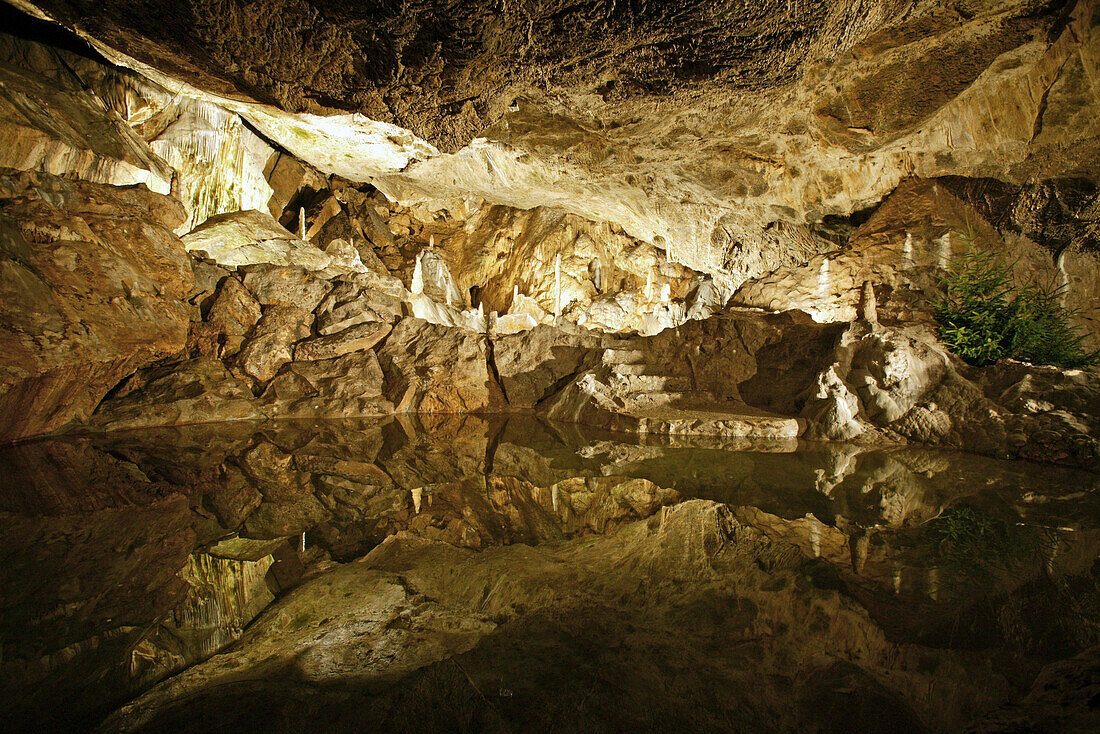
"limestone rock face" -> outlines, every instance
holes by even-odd
[[[847,330],[832,353],[833,364],[818,376],[818,392],[803,410],[811,437],[850,438],[868,432],[893,440],[899,436],[917,443],[953,447],[1005,458],[1025,458],[1091,468],[1100,465],[1100,442],[1097,438],[1096,402],[1100,384],[1096,373],[1010,363],[987,369],[968,367],[948,354],[929,327],[886,328],[855,324]]]
[[[648,338],[605,338],[598,364],[585,369],[542,404],[541,409],[552,419],[639,433],[712,435],[732,438],[791,439],[800,435],[806,427],[798,416],[821,369],[828,365],[840,328],[815,325],[804,315],[792,314],[772,315],[733,311],[702,321],[693,321]]]
[[[245,373],[258,382],[265,383],[277,374],[281,366],[293,359],[295,343],[310,336],[313,317],[311,312],[291,306],[274,305],[267,308],[251,335],[243,345],[237,358],[237,363]]]
[[[172,231],[184,214],[177,202],[141,187],[125,188],[64,180],[47,174],[4,172],[0,172],[0,228],[2,232],[3,312],[0,317],[0,440],[19,438],[59,428],[70,421],[86,419],[104,394],[125,376],[147,363],[182,351],[186,343],[189,315],[184,300],[194,283],[189,259]]]
[[[384,339],[391,331],[389,324],[363,324],[329,335],[303,341],[297,344],[294,350],[294,360],[299,361],[310,361],[328,359],[371,349]]]
[[[599,341],[598,337],[582,334],[574,334],[543,325],[514,335],[493,338],[492,343],[494,365],[509,406],[515,409],[530,409],[553,394],[564,381],[594,364]]]
[[[837,375],[835,370],[831,368],[819,376],[818,389],[802,411],[809,424],[806,434],[807,439],[849,440],[863,433],[865,428],[855,419],[860,410],[860,404],[858,399]]]
[[[320,303],[317,309],[317,331],[322,335],[330,335],[358,325],[397,321],[401,316],[403,310],[402,303],[406,291],[396,278],[366,274],[341,280]]]
[[[109,109],[70,69],[84,59],[76,54],[16,38],[5,33],[0,38],[0,127],[5,144],[0,152],[0,167],[72,176],[94,182],[123,186],[144,183],[152,190],[166,195],[170,192],[173,170],[114,110]]]
[[[266,265],[247,267],[244,279],[244,284],[260,303],[266,306],[276,306],[291,307],[310,313],[314,311],[331,288],[331,284],[325,280],[314,275],[304,268],[294,265],[290,266]]]
[[[631,237],[616,227],[542,207],[527,211],[500,206],[485,206],[470,215],[462,227],[446,239],[444,244],[460,292],[477,288],[477,303],[484,304],[485,310],[506,313],[529,312],[541,324],[558,309],[568,320],[591,328],[612,331],[639,330],[654,311],[680,307],[664,326],[678,324],[686,318],[685,298],[696,283],[696,273],[672,261],[664,251]]]
[[[262,313],[261,306],[237,278],[228,277],[223,280],[208,311],[205,321],[215,328],[220,338],[221,346],[216,355],[225,358],[231,357],[239,351],[242,341],[260,319]]]
[[[258,407],[247,383],[231,374],[221,361],[211,358],[197,358],[181,363],[144,369],[130,378],[123,392],[102,403],[92,419],[94,424],[107,429],[138,428],[156,425],[170,425],[229,420],[261,419],[265,417]]]
[[[803,264],[784,266],[767,275],[746,282],[734,295],[731,303],[780,310],[801,309],[821,322],[857,320],[864,286],[872,286],[878,318],[886,323],[931,322],[942,290],[938,282],[961,254],[972,244],[998,254],[1004,264],[1011,266],[1018,284],[1033,281],[1065,285],[1065,307],[1077,312],[1074,317],[1093,343],[1100,339],[1096,326],[1095,284],[1090,274],[1097,266],[1093,254],[1069,251],[1060,256],[1004,226],[999,230],[984,217],[980,200],[959,198],[969,193],[956,179],[933,180],[909,179],[903,182],[852,235],[846,246],[813,257]]]
[[[505,398],[489,364],[490,346],[485,336],[461,329],[444,327],[417,319],[404,319],[395,327],[378,353],[379,361],[386,376],[386,396],[400,412],[417,411],[428,413],[485,412],[503,409],[506,405]]]
[[[261,264],[302,267],[314,271],[323,269],[331,264],[333,258],[317,248],[295,237],[265,212],[252,210],[223,213],[213,216],[182,237],[188,251],[198,253],[228,267]]]
[[[1030,0],[967,4],[963,10],[940,0],[833,0],[816,6],[776,0],[750,5],[689,2],[675,13],[657,3],[627,10],[571,2],[555,7],[520,1],[502,8],[485,0],[458,6],[431,0],[404,7],[359,7],[336,15],[302,4],[228,2],[214,6],[191,1],[173,24],[159,20],[178,8],[160,0],[139,16],[118,0],[87,7],[72,0],[23,1],[94,39],[101,52],[124,65],[145,69],[167,87],[221,102],[280,145],[324,172],[358,180],[372,177],[394,201],[440,201],[472,196],[524,210],[547,205],[593,220],[614,223],[696,271],[714,276],[723,291],[831,250],[835,223],[876,204],[910,175],[980,177],[1015,187],[1058,188],[1058,181],[1085,179],[1095,194],[1097,114],[1090,81],[1098,50],[1092,0],[1036,9]],[[265,17],[263,49],[255,49],[245,17]],[[327,108],[366,115],[315,116]],[[364,71],[357,59],[379,59],[378,66]],[[278,104],[280,109],[245,99],[248,95]]]
[[[37,169],[115,185],[145,183],[153,190],[167,194],[170,189],[186,208],[186,218],[175,231],[183,235],[215,214],[264,208],[273,191],[264,177],[265,166],[275,151],[251,130],[238,115],[215,102],[176,94],[139,73],[112,65],[84,44],[59,40],[55,30],[9,13],[4,30],[13,30],[21,36],[0,36],[0,56],[19,75],[6,82],[10,102],[20,109],[2,116],[18,143],[5,151],[13,167]]]
[[[262,396],[265,412],[275,417],[353,417],[387,415],[393,413],[394,405],[389,399],[390,392],[383,392],[383,372],[373,351],[358,350],[338,357],[293,362],[269,383]]]

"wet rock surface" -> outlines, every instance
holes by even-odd
[[[98,408],[93,423],[115,428],[271,417],[341,418],[398,414],[525,412],[604,429],[646,434],[713,435],[731,438],[857,440],[871,444],[908,443],[958,448],[1004,458],[1022,458],[1093,468],[1100,462],[1097,373],[1008,363],[986,368],[969,367],[947,352],[928,324],[888,326],[876,320],[820,325],[801,312],[770,314],[736,307],[649,337],[600,335],[574,326],[540,326],[514,334],[487,334],[407,316],[390,325],[376,311],[364,310],[362,322],[324,335],[317,324],[341,298],[362,298],[359,284],[345,280],[324,281],[296,269],[263,270],[264,281],[224,277],[203,321],[191,325],[191,360],[149,367],[124,381]],[[316,314],[288,304],[302,301],[297,284],[321,295]],[[262,291],[261,300],[249,295],[247,282]],[[258,308],[263,315],[247,329]]]

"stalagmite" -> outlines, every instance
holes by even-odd
[[[554,326],[558,325],[561,313],[561,253],[557,253],[555,260],[555,301]]]
[[[938,267],[943,270],[947,269],[949,265],[952,253],[951,233],[947,232],[939,239],[938,262]]]
[[[809,534],[811,545],[811,549],[814,557],[821,557],[821,524],[812,516],[807,516],[811,523],[809,530]]]
[[[305,208],[301,206],[300,210],[299,223],[299,228],[300,232],[299,239],[306,240],[306,217]]]
[[[306,549],[306,535],[305,531],[302,531],[300,537],[299,552],[304,553]]]
[[[905,240],[903,246],[903,262],[906,267],[912,266],[912,252],[913,246],[911,233],[907,231],[905,236]]]
[[[817,275],[816,292],[817,297],[824,299],[829,295],[830,289],[830,261],[826,256],[822,262]]]
[[[423,254],[422,252],[417,254],[412,279],[410,285],[410,292],[414,295],[421,295],[424,291]]]
[[[854,536],[849,539],[849,546],[851,557],[852,568],[856,574],[862,574],[865,566],[870,545],[870,536],[866,532],[862,532]]]
[[[423,494],[423,488],[415,488],[411,490],[411,494],[415,513],[419,514],[421,510]]]
[[[939,569],[935,567],[927,568],[926,575],[926,585],[928,596],[934,601],[939,601],[940,584]]]
[[[876,299],[872,283],[868,280],[863,283],[860,306],[860,319],[869,324],[875,325],[878,324]]]

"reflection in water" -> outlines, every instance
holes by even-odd
[[[908,447],[870,448],[842,444],[758,443],[619,435],[507,416],[403,416],[389,423],[350,421],[201,425],[34,442],[1,449],[0,618],[4,711],[35,725],[91,727],[124,700],[161,678],[199,662],[233,640],[275,597],[312,576],[314,585],[335,572],[331,566],[362,557],[396,534],[485,553],[517,544],[569,550],[568,538],[603,535],[649,517],[649,533],[665,532],[666,518],[692,498],[722,504],[723,524],[751,529],[762,586],[790,583],[775,574],[795,566],[812,589],[838,593],[864,608],[885,639],[940,648],[993,648],[1020,671],[1005,685],[1025,688],[1041,664],[1096,644],[1097,488],[1100,478],[1087,472]],[[435,657],[464,653],[495,623],[456,636],[470,642]],[[748,537],[732,531],[705,552],[714,566],[726,543]],[[644,568],[628,551],[615,546],[616,568]],[[541,608],[533,596],[514,604]],[[548,608],[523,618],[527,626]]]

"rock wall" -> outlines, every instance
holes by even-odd
[[[108,109],[94,93],[90,93],[73,66],[96,67],[95,63],[68,51],[20,39],[0,32],[0,76],[3,80],[3,90],[0,94],[0,122],[6,143],[0,154],[0,166],[22,170],[37,170],[56,175],[71,175],[94,182],[121,185],[144,183],[159,193],[166,194],[170,192],[173,170],[112,110]]]
[[[912,178],[902,183],[853,234],[845,246],[812,258],[804,264],[780,268],[766,276],[747,281],[733,296],[731,303],[777,310],[796,309],[807,312],[818,322],[844,322],[857,320],[866,282],[873,286],[878,319],[885,323],[932,322],[937,301],[944,293],[939,283],[958,257],[974,246],[996,253],[1002,263],[1011,267],[1019,286],[1029,282],[1064,287],[1062,302],[1073,314],[1073,321],[1092,343],[1100,343],[1095,274],[1099,267],[1096,254],[1080,248],[1084,228],[1052,252],[1009,226],[999,230],[980,210],[952,193],[955,182]]]
[[[193,283],[189,257],[172,231],[185,216],[178,202],[142,187],[118,187],[62,179],[50,174],[0,171],[0,229],[3,239],[2,282],[4,309],[0,317],[0,342],[5,361],[0,376],[0,440],[12,440],[60,428],[73,421],[84,421],[107,392],[142,364],[179,353],[186,343],[189,315],[184,299]]]

